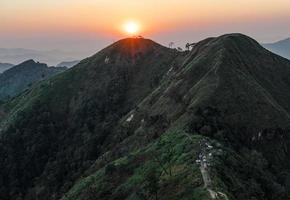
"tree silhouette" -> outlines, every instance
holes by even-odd
[[[172,159],[174,156],[175,152],[174,145],[172,142],[173,141],[165,141],[159,140],[157,146],[158,144],[158,149],[160,149],[165,146],[165,151],[158,151],[158,150],[154,153],[152,155],[154,160],[159,166],[164,173],[170,176],[172,176],[172,171],[173,165],[174,163]]]
[[[191,43],[187,43],[185,47],[187,50],[188,52],[189,50],[191,45],[189,44]]]
[[[153,196],[154,196],[155,200],[158,200],[159,181],[160,176],[160,172],[158,171],[156,166],[151,166],[147,171],[145,175],[145,187],[150,195]]]

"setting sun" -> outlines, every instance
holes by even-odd
[[[124,31],[129,34],[132,35],[134,35],[138,33],[140,29],[140,27],[138,23],[136,22],[131,21],[124,24]]]

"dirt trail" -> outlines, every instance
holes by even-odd
[[[203,179],[205,187],[210,194],[211,198],[213,199],[217,199],[218,195],[216,191],[215,193],[215,191],[211,189],[211,180],[209,175],[206,169],[205,168],[203,163],[201,163],[200,169]]]
[[[206,140],[202,140],[200,144],[201,148],[200,154],[199,155],[200,171],[201,172],[204,184],[205,189],[206,188],[210,195],[212,199],[222,200],[221,199],[229,200],[226,194],[223,193],[219,191],[215,191],[212,186],[212,181],[208,169],[209,171],[209,164],[212,154],[213,153],[209,153],[209,149],[210,150],[212,151],[213,147],[211,145],[210,146]],[[193,141],[190,135],[186,134],[185,135],[192,141]]]

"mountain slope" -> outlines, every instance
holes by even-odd
[[[48,68],[46,64],[43,64],[37,63],[32,60],[28,60],[18,65],[13,67],[1,74],[0,75],[0,100],[6,100],[11,97],[13,97],[29,87],[36,82],[43,80],[47,78],[65,70],[64,68],[59,68],[49,67]]]
[[[290,62],[263,49],[255,40],[239,34],[232,34],[216,38],[207,39],[197,44],[182,65],[178,65],[168,73],[168,77],[164,79],[159,87],[139,104],[137,108],[133,110],[120,121],[123,138],[117,140],[123,141],[115,147],[106,159],[112,158],[112,154],[121,152],[125,154],[144,144],[144,140],[149,141],[153,138],[157,138],[169,129],[175,127],[180,130],[184,130],[189,134],[197,134],[219,140],[222,144],[227,153],[220,159],[215,160],[219,165],[213,167],[213,176],[218,178],[217,182],[224,184],[217,186],[216,191],[225,191],[233,199],[285,199],[289,192],[288,178],[289,172],[288,148],[290,144],[289,131],[289,96],[287,92],[289,88]],[[247,182],[248,177],[252,177],[252,183]],[[113,137],[107,141],[114,141]],[[98,194],[97,190],[92,191]],[[233,171],[241,169],[237,172]]]
[[[126,152],[130,146],[142,146],[142,140],[157,137],[169,128],[175,127],[188,133],[209,137],[209,142],[220,141],[225,154],[214,159],[210,172],[215,182],[211,189],[216,192],[226,193],[230,199],[286,199],[289,194],[289,188],[287,184],[289,172],[288,148],[290,144],[289,135],[289,97],[287,92],[289,88],[290,63],[285,59],[279,57],[262,48],[257,42],[245,36],[238,34],[232,34],[216,38],[211,38],[198,43],[184,61],[182,65],[178,65],[168,73],[168,77],[164,79],[161,85],[140,104],[121,121],[122,132],[132,137],[124,137],[121,142],[116,148],[115,152],[119,152],[127,146]],[[103,194],[98,188],[99,184],[93,181],[87,184],[80,180],[79,184],[88,185],[78,192],[74,191],[81,185],[74,186],[68,195],[78,199],[90,199],[90,193],[96,196]],[[146,184],[146,178],[140,181],[140,185],[137,190],[142,193],[147,190],[141,185]],[[160,187],[166,183],[161,176],[159,181]],[[187,166],[191,166],[192,162],[182,161]],[[137,191],[134,187],[129,187],[128,191]],[[120,191],[110,191],[115,195],[120,194]],[[105,160],[114,155],[114,149],[111,153]],[[110,176],[112,182],[120,181]],[[96,186],[96,190],[86,190]],[[189,192],[191,198],[196,194]],[[201,151],[198,147],[194,147],[196,151]],[[125,182],[119,182],[119,187]],[[167,194],[161,191],[161,196]],[[247,180],[251,176],[251,183]],[[199,156],[193,155],[196,160]],[[132,117],[131,122],[126,121]],[[221,198],[227,199],[223,194]],[[130,198],[130,193],[125,197]],[[179,181],[174,183],[180,185]],[[171,190],[167,188],[167,193]],[[84,195],[87,191],[89,195]]]
[[[153,90],[157,86],[163,74],[167,72],[173,61],[179,56],[177,51],[160,46],[151,40],[139,39],[124,39],[110,46],[88,59],[81,61],[78,65],[55,77],[39,84],[25,94],[5,105],[8,116],[4,121],[3,148],[10,149],[21,157],[11,157],[5,161],[1,162],[4,169],[0,175],[11,174],[11,178],[5,179],[6,184],[2,184],[2,190],[10,189],[14,192],[2,193],[1,199],[6,199],[26,196],[29,199],[39,198],[48,199],[58,199],[61,192],[67,190],[74,180],[103,152],[105,147],[104,142],[109,135],[113,134],[112,130],[116,125],[118,120]],[[24,141],[13,145],[11,142],[18,138]],[[12,167],[18,159],[23,164]],[[28,172],[24,174],[17,174],[20,169]],[[20,137],[19,133],[24,134],[25,138]],[[35,131],[38,126],[43,127]]]
[[[289,199],[290,164],[288,148],[290,144],[289,129],[290,97],[287,92],[290,88],[290,62],[269,52],[252,39],[240,34],[230,34],[215,38],[209,38],[196,44],[189,54],[162,47],[150,40],[132,38],[119,41],[101,51],[95,55],[82,61],[76,66],[59,75],[38,84],[20,96],[3,105],[1,125],[0,162],[1,199],[138,199],[158,198],[163,199],[213,199],[217,196],[221,199],[247,200],[252,199]]]
[[[65,67],[70,68],[76,65],[81,61],[77,60],[76,61],[72,61],[62,62],[56,65],[58,66],[55,67]]]
[[[290,59],[290,38],[289,38],[273,43],[263,44],[264,47],[277,54],[288,59]]]
[[[0,73],[4,72],[4,71],[9,69],[10,68],[14,66],[13,64],[7,63],[0,63]]]

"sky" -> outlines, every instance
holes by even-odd
[[[271,42],[290,37],[290,0],[40,0],[0,0],[0,48],[24,48],[46,50],[51,50],[53,49],[86,53],[92,53],[97,51],[115,41],[129,36],[122,28],[127,21],[133,21],[139,24],[141,30],[138,34],[156,41],[166,46],[170,42],[174,42],[176,46],[184,47],[184,44],[188,42],[196,42],[207,37],[216,36],[226,33],[239,32],[246,34],[254,38],[260,42]]]

